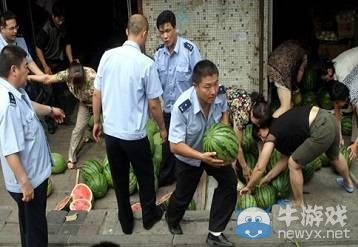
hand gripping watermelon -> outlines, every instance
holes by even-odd
[[[223,160],[226,165],[230,165],[236,159],[238,151],[238,142],[237,137],[233,129],[229,126],[225,124],[221,123],[215,123],[207,129],[204,135],[203,140],[203,152],[216,152],[217,158]]]

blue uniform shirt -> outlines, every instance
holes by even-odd
[[[195,88],[192,86],[180,96],[174,105],[171,114],[171,119],[169,131],[169,141],[173,143],[178,143],[183,142],[192,148],[202,153],[202,140],[205,130],[211,125],[220,121],[223,113],[227,111],[228,107],[225,93],[219,93],[210,108],[208,118],[205,118],[202,111]],[[200,160],[188,158],[180,155],[174,155],[180,160],[193,166],[200,166],[201,161]]]
[[[148,99],[152,99],[162,96],[162,90],[158,75],[154,65],[154,61],[142,53],[138,45],[132,41],[126,41],[123,46],[106,51],[102,57],[99,65],[94,84],[94,87],[101,92],[102,99],[103,121],[103,125],[104,133],[111,136],[125,140],[138,140],[146,137],[146,125],[148,118]]]
[[[0,78],[0,154],[1,162],[5,183],[6,189],[11,192],[18,193],[22,193],[21,188],[5,157],[11,154],[18,154],[25,171],[34,189],[41,184],[46,179],[51,175],[51,164],[52,162],[49,148],[44,131],[34,110],[30,99],[24,89],[16,89],[5,80]]]
[[[195,44],[186,39],[178,36],[176,44],[172,54],[170,54],[167,48],[163,45],[159,46],[154,56],[155,63],[159,74],[161,83],[163,88],[163,92],[164,110],[166,113],[170,113],[175,102],[180,95],[182,93],[186,90],[192,86],[192,72],[194,67],[201,59],[199,51]]]
[[[15,42],[13,43],[8,43],[3,37],[1,33],[0,36],[0,52],[5,46],[10,45],[15,45],[20,47],[24,50],[25,50],[27,54],[26,58],[29,63],[31,63],[33,60],[28,50],[28,48],[25,41],[23,37],[16,37]]]

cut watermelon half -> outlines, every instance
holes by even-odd
[[[78,184],[77,185],[76,184],[71,193],[72,200],[74,201],[79,199],[83,199],[87,200],[91,202],[93,198],[92,192],[90,188],[85,184],[83,183],[80,183]]]
[[[65,199],[63,199],[57,203],[57,204],[54,209],[55,210],[60,210],[65,209],[71,199],[71,196],[68,196],[68,195],[63,198]]]
[[[70,210],[81,211],[85,211],[89,212],[91,210],[92,206],[91,201],[89,201],[85,199],[75,199],[77,200],[73,200],[70,205]]]

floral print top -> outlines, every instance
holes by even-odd
[[[287,88],[291,91],[293,83],[297,81],[296,80],[298,70],[304,59],[305,51],[295,40],[289,40],[284,42],[280,45],[269,55],[267,72],[269,78],[269,82],[278,84]]]
[[[57,80],[61,81],[65,81],[70,91],[78,100],[87,105],[90,106],[92,105],[92,98],[94,90],[94,80],[96,76],[96,71],[93,69],[88,67],[84,67],[84,83],[81,89],[77,91],[77,94],[75,91],[72,83],[70,83],[68,79],[69,75],[69,73],[68,69],[66,70],[61,71],[55,74]]]
[[[249,124],[250,120],[250,116],[251,108],[252,104],[250,94],[246,91],[237,87],[231,86],[230,86],[226,88],[226,91],[229,109],[229,114],[233,123],[234,129],[242,130]]]

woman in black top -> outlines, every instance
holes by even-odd
[[[264,142],[263,148],[249,182],[240,192],[240,194],[249,193],[251,189],[261,177],[265,170],[270,158],[272,152],[275,148],[282,154],[281,159],[274,168],[264,179],[261,183],[268,182],[286,168],[288,162],[290,174],[290,181],[293,193],[294,204],[297,206],[303,205],[303,185],[302,168],[321,154],[325,152],[331,163],[342,177],[337,179],[337,183],[346,189],[347,192],[353,192],[353,184],[350,178],[347,163],[343,156],[339,154],[339,128],[334,118],[328,111],[315,107],[304,106],[291,109],[278,118],[273,120],[267,126],[260,126],[258,133],[259,138]]]

